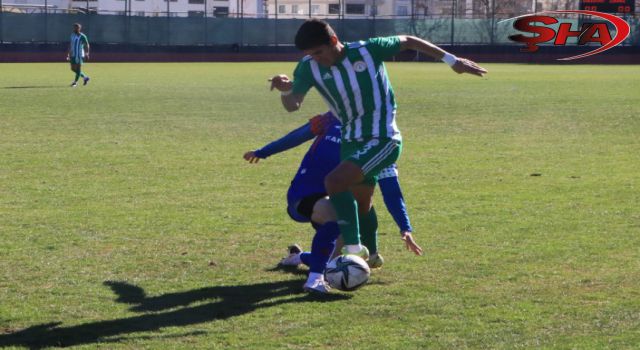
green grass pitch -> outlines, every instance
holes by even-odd
[[[280,105],[278,93],[268,91],[267,78],[278,73],[292,73],[294,63],[224,64],[85,64],[85,70],[93,79],[88,87],[68,88],[73,76],[66,64],[0,64],[0,347],[76,346],[83,349],[483,349],[633,349],[640,343],[640,66],[538,65],[485,64],[491,73],[485,78],[456,75],[445,64],[389,63],[388,68],[398,99],[398,123],[406,141],[398,169],[417,239],[427,253],[421,258],[407,252],[377,192],[381,249],[387,261],[363,289],[318,300],[301,293],[304,274],[272,270],[291,242],[309,246],[312,229],[287,219],[284,194],[306,146],[252,165],[242,160],[242,154],[280,136],[327,109],[314,91],[300,111],[289,115]]]

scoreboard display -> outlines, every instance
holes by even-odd
[[[580,10],[585,10],[602,12],[607,13],[635,13],[635,0],[580,0]]]

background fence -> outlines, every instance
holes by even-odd
[[[141,44],[146,45],[210,45],[267,46],[292,45],[295,33],[305,19],[243,18],[178,17],[156,17],[117,15],[42,13],[29,14],[0,13],[0,42],[9,43],[68,43],[72,23],[80,22],[91,43]],[[517,32],[512,28],[512,21],[501,21],[510,17],[504,16],[490,18],[457,18],[452,16],[424,18],[372,18],[358,19],[344,18],[327,20],[337,32],[342,41],[350,41],[359,40],[370,37],[400,34],[409,34],[418,36],[439,44],[514,44],[507,37]],[[623,16],[632,27],[631,35],[622,45],[640,45],[640,16],[636,14]],[[576,18],[567,18],[562,22],[571,22],[574,28],[579,28],[581,19]]]

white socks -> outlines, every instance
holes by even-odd
[[[323,281],[324,280],[324,276],[322,273],[318,273],[310,272],[307,280],[306,284],[311,284],[316,281],[319,280]]]

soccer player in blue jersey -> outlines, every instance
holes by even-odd
[[[358,255],[365,258],[370,254],[361,243],[373,234],[369,229],[376,220],[375,211],[371,210],[373,193],[379,172],[397,161],[402,150],[402,138],[396,123],[396,105],[394,93],[384,63],[402,50],[414,50],[438,60],[442,60],[458,73],[467,73],[480,76],[488,72],[473,61],[457,57],[431,43],[416,37],[403,35],[371,39],[364,41],[349,43],[341,43],[333,29],[324,21],[315,19],[304,22],[296,34],[295,46],[306,54],[294,70],[294,80],[283,74],[274,76],[271,80],[271,88],[281,91],[281,101],[286,110],[291,112],[299,109],[305,96],[312,87],[316,89],[334,113],[342,121],[341,140],[341,162],[325,179],[325,186],[337,215],[339,226],[345,245],[342,253]],[[407,244],[411,244],[411,236],[406,236]]]
[[[70,86],[75,88],[80,77],[83,77],[83,85],[86,85],[91,79],[82,72],[82,65],[84,60],[89,58],[90,45],[85,34],[81,32],[82,25],[78,23],[73,23],[73,31],[70,37],[70,42],[67,59],[70,63],[71,69],[76,75],[74,80]]]
[[[258,150],[246,152],[244,158],[251,163],[256,163],[260,160],[297,146],[316,137],[314,141],[304,157],[287,193],[288,206],[287,211],[292,219],[299,222],[310,222],[316,230],[312,243],[311,252],[304,252],[296,245],[290,247],[290,254],[280,264],[298,266],[301,262],[310,267],[309,278],[303,287],[308,291],[326,293],[329,289],[323,278],[323,271],[330,256],[334,249],[339,233],[334,210],[327,197],[323,179],[340,161],[340,123],[330,112],[312,118],[309,122],[279,139]],[[394,164],[380,173],[380,185],[386,206],[400,228],[402,237],[412,236],[412,229],[397,178],[397,170]],[[379,268],[383,262],[382,256],[378,253],[377,234],[362,242],[371,252],[368,262],[372,268]],[[407,248],[420,256],[423,250],[411,239],[412,245],[407,244]],[[377,233],[377,220],[369,230]]]

